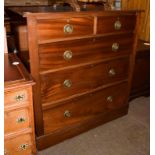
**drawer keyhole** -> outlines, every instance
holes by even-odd
[[[22,123],[26,121],[27,120],[23,117],[18,118],[17,121],[16,119],[17,123]]]
[[[16,101],[23,101],[25,97],[25,95],[23,94],[21,95],[17,95],[15,98]]]
[[[19,147],[20,150],[25,150],[30,146],[27,144],[21,144]]]

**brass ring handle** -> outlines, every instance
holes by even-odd
[[[22,95],[17,95],[15,98],[16,101],[20,101],[24,100],[25,96],[24,94],[20,94]]]
[[[63,55],[63,56],[65,60],[69,60],[72,59],[73,54],[72,54],[71,50],[66,50]]]
[[[64,81],[63,85],[68,88],[70,88],[72,85],[72,81],[68,79]]]
[[[116,72],[113,68],[109,70],[109,75],[111,76],[115,76],[116,74]]]
[[[114,52],[118,51],[119,47],[119,44],[117,43],[113,43],[112,46],[112,51],[114,51]]]
[[[109,103],[113,102],[113,96],[109,96],[108,95],[107,100]]]
[[[71,34],[73,31],[73,26],[69,24],[66,24],[64,27],[64,33],[67,34]]]
[[[26,121],[27,120],[23,117],[21,117],[17,119],[16,122],[18,123],[22,123]]]
[[[19,147],[20,150],[26,150],[29,146],[27,143],[25,144],[21,144]]]
[[[118,20],[114,23],[114,26],[115,30],[120,30],[122,26],[121,22]]]
[[[64,113],[64,117],[67,118],[71,117],[71,112],[68,110],[67,109]]]

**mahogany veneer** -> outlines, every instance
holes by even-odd
[[[5,61],[4,68],[5,75],[4,78],[4,82],[5,86],[4,91],[5,91],[4,98],[4,144],[5,151],[4,154],[13,155],[35,155],[36,153],[35,137],[34,128],[33,102],[32,99],[32,85],[34,85],[34,83],[31,77],[26,70],[19,59],[18,59],[16,55],[12,54],[7,54],[7,52],[4,56],[4,63]]]
[[[137,45],[136,54],[135,64],[133,76],[132,85],[130,96],[130,99],[133,99],[140,96],[149,96],[150,94],[150,45],[145,45],[145,43],[149,44],[149,43],[142,40],[139,40]]]
[[[76,135],[89,129],[127,114],[128,108],[128,99],[131,86],[131,82],[134,64],[137,39],[137,32],[139,17],[137,11],[116,11],[112,10],[96,11],[67,12],[53,13],[51,12],[47,13],[31,11],[31,7],[29,12],[18,9],[9,11],[19,16],[23,21],[26,17],[27,24],[25,28],[27,31],[24,36],[28,36],[26,45],[28,45],[30,59],[29,61],[31,73],[36,82],[33,90],[34,96],[34,104],[37,148],[40,150],[55,144],[61,141]],[[23,56],[23,55],[22,51],[18,54]],[[15,27],[16,31],[19,27]]]

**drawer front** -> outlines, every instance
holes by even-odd
[[[97,24],[97,34],[110,33],[116,32],[127,31],[133,31],[135,27],[136,21],[136,16],[134,15],[125,15],[123,16],[112,16],[98,17]]]
[[[106,37],[102,37],[87,39],[83,39],[71,41],[65,41],[48,44],[39,46],[40,69],[40,71],[45,71],[51,69],[55,69],[72,65],[75,65],[81,63],[87,63],[85,62],[100,60],[109,57],[117,56],[121,55],[128,54],[132,51],[133,39],[133,34],[125,34],[121,35],[115,35]]]
[[[97,115],[106,113],[110,110],[114,109],[119,108],[125,104],[125,100],[127,96],[127,82],[122,84],[111,87],[92,93],[88,95],[85,95],[64,103],[61,105],[48,110],[45,110],[43,113],[44,124],[45,134],[47,134],[53,131],[68,127],[69,126],[92,118]]]
[[[80,67],[73,69],[69,69],[42,75],[41,78],[41,85],[42,103],[46,103],[67,97],[73,95],[91,90],[100,86],[106,84],[120,80],[125,80],[128,76],[128,69],[129,59],[130,58],[126,57],[124,58],[118,59],[101,63],[88,65]]]
[[[15,90],[8,92],[6,92],[4,98],[5,106],[9,106],[15,104],[23,104],[29,100],[29,92],[28,94],[29,90],[27,89],[20,89],[18,90],[17,90],[13,91]]]
[[[38,37],[39,42],[44,41],[45,41],[58,38],[63,38],[77,36],[89,35],[93,34],[93,17],[76,17],[74,18],[65,19],[49,20],[42,20],[38,21],[37,25],[37,29]]]
[[[13,132],[15,131],[22,130],[22,129],[30,127],[29,113],[28,109],[24,108],[26,109],[22,109],[10,111],[6,111],[4,115],[4,119],[5,123],[4,122],[5,133]]]
[[[30,134],[26,134],[26,135],[17,136],[17,137],[5,140],[4,145],[4,149],[5,153],[3,154],[8,155],[33,155],[31,139],[31,135]]]

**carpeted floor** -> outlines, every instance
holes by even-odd
[[[149,98],[145,97],[140,97],[130,102],[130,106],[128,115],[125,116],[105,124],[96,128],[65,141],[42,151],[39,151],[37,155],[149,155],[149,114],[150,110],[149,105],[150,101]]]

